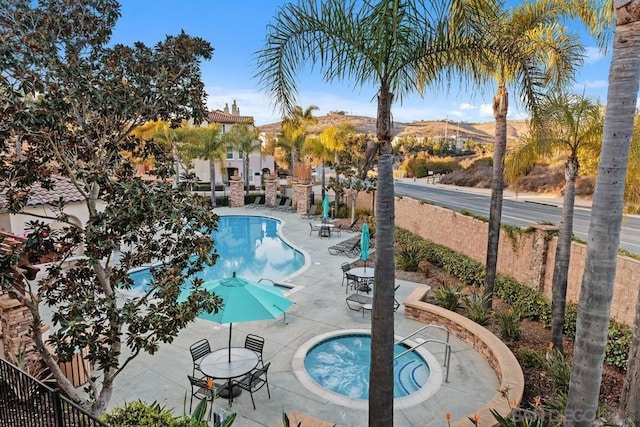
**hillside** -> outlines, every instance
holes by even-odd
[[[394,135],[400,137],[410,136],[425,137],[440,137],[446,135],[452,136],[456,135],[462,138],[470,138],[476,141],[487,143],[493,142],[495,133],[495,122],[470,123],[439,120],[440,121],[418,121],[410,123],[393,122]],[[337,126],[343,123],[349,123],[355,128],[357,133],[366,134],[375,134],[376,119],[371,117],[337,114],[336,113],[317,117],[318,124],[309,128],[311,133],[318,133],[330,125]],[[507,137],[509,141],[516,141],[527,132],[528,126],[525,121],[509,121],[507,125]],[[281,122],[276,122],[258,127],[261,132],[281,132]]]

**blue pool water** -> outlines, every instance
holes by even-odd
[[[307,352],[305,359],[305,368],[310,376],[320,385],[336,393],[349,397],[359,399],[368,399],[370,360],[370,348],[371,340],[370,335],[343,335],[330,338],[316,345]],[[414,352],[410,352],[394,361],[394,398],[404,397],[418,390],[429,380],[430,370],[424,359]],[[402,345],[396,345],[393,354],[397,355],[408,349]]]
[[[206,281],[231,277],[234,271],[238,276],[251,281],[257,281],[262,278],[266,278],[276,281],[290,275],[302,267],[305,262],[304,255],[299,251],[294,249],[281,239],[278,233],[280,223],[277,219],[257,216],[220,216],[218,226],[218,230],[212,234],[219,257],[213,266],[207,267],[196,275]],[[149,268],[129,273],[134,282],[133,290],[143,289],[150,280]]]

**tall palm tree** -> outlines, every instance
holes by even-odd
[[[313,112],[319,109],[316,105],[311,105],[305,109],[300,106],[294,107],[292,111],[283,118],[282,123],[282,133],[278,144],[289,151],[290,155],[290,172],[294,171],[307,135],[308,126],[317,123],[317,118],[313,116]]]
[[[547,88],[560,86],[572,78],[575,67],[581,64],[583,48],[577,35],[566,34],[563,27],[558,21],[567,11],[561,2],[528,0],[510,10],[505,10],[505,2],[501,0],[481,0],[483,14],[482,19],[472,21],[472,30],[486,32],[484,57],[473,57],[474,63],[469,65],[475,70],[475,76],[493,79],[497,88],[493,100],[493,112],[495,120],[495,135],[486,262],[485,293],[487,306],[491,307],[496,273],[504,183],[504,162],[507,138],[507,119],[510,89],[518,91],[523,103],[535,118],[538,105]],[[477,4],[477,0],[468,1]]]
[[[208,127],[195,127],[180,131],[189,133],[183,139],[183,143],[178,146],[178,150],[187,160],[200,159],[208,160],[209,164],[211,191],[210,195],[212,207],[216,208],[216,192],[215,188],[216,178],[216,163],[223,169],[226,155],[226,150],[221,137],[221,130],[219,125],[210,123]]]
[[[538,112],[539,123],[530,137],[507,158],[506,176],[528,172],[540,158],[552,158],[561,153],[566,153],[564,199],[553,273],[551,339],[555,348],[563,353],[563,332],[567,285],[572,237],[575,196],[575,183],[579,173],[579,153],[589,151],[593,157],[599,155],[603,123],[600,105],[582,96],[560,92],[553,93],[541,103]]]
[[[357,86],[374,85],[377,97],[377,141],[369,144],[368,159],[363,168],[367,169],[378,153],[378,182],[376,200],[376,255],[375,268],[376,282],[372,318],[372,355],[369,394],[369,426],[393,426],[393,350],[394,340],[393,295],[395,274],[394,261],[394,193],[391,140],[391,107],[394,100],[401,100],[405,94],[419,90],[416,64],[421,64],[425,70],[430,63],[429,79],[436,80],[448,59],[454,56],[457,33],[449,32],[444,18],[448,13],[448,1],[396,0],[367,1],[353,0],[302,0],[297,4],[284,4],[268,28],[266,45],[257,55],[259,75],[262,85],[287,115],[295,109],[297,83],[294,75],[307,60],[323,72],[326,81],[350,79]]]
[[[245,187],[247,194],[249,190],[249,177],[248,173],[249,167],[249,158],[250,154],[260,150],[261,146],[261,141],[258,139],[259,135],[258,131],[250,123],[237,123],[229,131],[222,136],[222,140],[225,145],[239,151],[243,157],[243,173],[245,180]]]
[[[606,343],[621,227],[626,173],[628,162],[629,150],[640,82],[640,0],[614,1],[615,31],[613,45],[602,147],[592,207],[585,265],[580,293],[576,334],[573,357],[573,364],[566,410],[565,426],[592,425],[597,408]]]

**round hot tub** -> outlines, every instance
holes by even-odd
[[[320,335],[306,342],[294,355],[294,371],[299,380],[310,390],[332,402],[352,407],[367,408],[368,402],[371,338],[369,330],[343,330]],[[423,348],[419,347],[411,351],[405,352],[417,344],[407,341],[394,347],[394,355],[404,354],[394,360],[394,406],[401,408],[421,403],[436,392],[442,382],[442,369],[434,356]]]

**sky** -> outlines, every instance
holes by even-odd
[[[151,1],[121,0],[121,16],[114,29],[111,42],[130,45],[139,40],[150,46],[164,39],[166,35],[176,35],[183,29],[187,34],[200,37],[210,42],[215,50],[211,60],[202,62],[202,77],[208,97],[207,104],[210,109],[222,109],[236,100],[241,115],[253,116],[257,126],[280,121],[281,114],[273,105],[267,93],[262,90],[256,76],[255,53],[264,47],[268,26],[285,0],[157,0]],[[491,104],[494,88],[472,89],[465,85],[460,87],[454,82],[448,91],[428,91],[423,98],[416,94],[405,97],[401,103],[394,103],[392,107],[393,120],[400,122],[411,122],[421,120],[444,120],[468,122],[493,122]],[[348,114],[376,117],[375,87],[357,87],[347,82],[324,83],[320,72],[307,67],[298,76],[298,104],[305,108],[311,105],[320,107],[313,115],[320,116],[332,111],[344,111]],[[610,59],[610,55],[603,56],[595,46],[595,42],[584,36],[583,41],[586,48],[584,64],[575,78],[574,91],[605,103]],[[526,113],[514,100],[516,94],[511,94],[509,120],[526,119]]]

